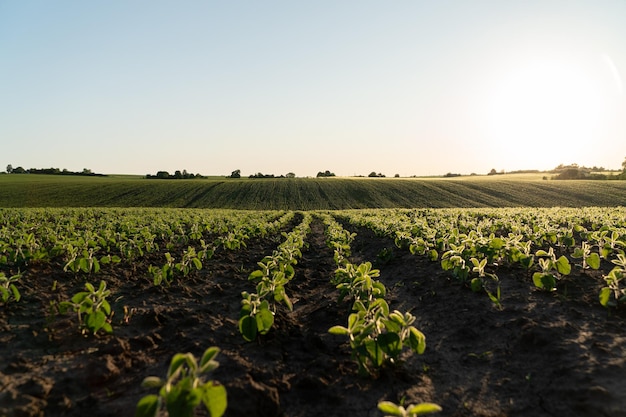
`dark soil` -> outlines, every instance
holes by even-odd
[[[380,280],[388,287],[390,308],[411,312],[418,318],[415,324],[427,337],[427,349],[423,355],[405,355],[400,363],[382,369],[375,377],[359,376],[346,339],[327,333],[330,326],[346,324],[350,305],[338,302],[338,293],[329,282],[335,269],[332,251],[325,246],[322,223],[315,221],[288,292],[295,302],[293,312],[278,311],[274,328],[257,342],[246,343],[236,329],[242,291],[254,291],[254,284],[246,279],[258,261],[274,249],[281,238],[252,240],[240,251],[218,251],[201,272],[168,288],[154,288],[145,271],[152,260],[144,259],[133,266],[108,266],[89,280],[96,284],[103,278],[113,292],[113,335],[82,337],[72,315],[54,315],[49,303],[68,299],[84,287],[84,277],[62,272],[61,265],[30,265],[20,284],[23,300],[0,307],[0,416],[132,416],[139,398],[155,391],[140,386],[147,375],[165,376],[172,355],[188,351],[199,357],[208,346],[219,346],[219,367],[211,377],[225,385],[229,396],[226,416],[383,416],[377,409],[378,401],[433,402],[443,406],[442,416],[626,416],[626,313],[607,311],[597,302],[602,273],[575,272],[564,280],[555,294],[535,290],[528,273],[519,269],[497,270],[502,283],[502,310],[497,309],[485,294],[472,292],[428,260],[393,247],[393,243],[361,228],[353,245],[352,263],[371,261],[381,270]],[[393,253],[384,263],[377,256],[386,247]],[[123,324],[125,305],[134,314]]]

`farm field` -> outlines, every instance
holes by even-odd
[[[218,366],[208,377],[224,386],[229,400],[224,416],[382,416],[376,405],[381,401],[439,404],[442,416],[626,416],[626,396],[623,385],[626,356],[626,281],[626,208],[586,207],[578,208],[373,209],[369,210],[224,210],[149,208],[0,208],[0,268],[6,288],[0,308],[0,416],[132,416],[140,399],[159,390],[141,386],[145,376],[165,377],[174,354],[189,352],[199,358],[208,347],[219,347]],[[97,290],[102,281],[111,292],[102,316],[72,311],[89,282]],[[196,415],[209,415],[201,407]]]
[[[244,179],[216,178],[200,180],[149,180],[138,178],[108,177],[76,177],[53,175],[0,175],[0,207],[158,207],[291,210],[328,210],[367,208],[435,208],[458,207],[571,207],[594,206],[626,206],[626,181],[570,180],[566,181],[542,180],[536,175],[508,175],[454,178],[340,178]]]

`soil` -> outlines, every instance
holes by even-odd
[[[219,346],[218,367],[210,376],[227,387],[228,400],[227,416],[383,416],[377,408],[378,401],[433,402],[444,408],[440,416],[626,416],[626,313],[604,309],[597,300],[603,273],[576,270],[552,293],[536,290],[526,270],[501,268],[497,271],[502,283],[502,309],[498,309],[484,293],[474,293],[440,268],[439,264],[396,248],[390,240],[375,236],[371,231],[344,225],[358,234],[352,246],[352,263],[372,261],[389,291],[387,298],[392,309],[412,312],[417,318],[415,325],[427,336],[427,350],[422,356],[406,352],[399,363],[385,367],[375,376],[360,376],[345,337],[328,334],[329,327],[346,324],[350,303],[338,301],[338,293],[329,282],[335,270],[332,251],[324,245],[323,225],[316,219],[288,291],[295,303],[293,312],[278,310],[274,328],[256,342],[245,343],[237,328],[242,291],[253,291],[255,285],[246,279],[259,261],[279,244],[280,237],[250,240],[240,251],[218,251],[201,272],[168,288],[155,288],[147,274],[147,266],[162,259],[162,254],[152,255],[132,265],[105,266],[90,282],[105,280],[112,291],[113,335],[81,336],[73,315],[55,315],[50,303],[65,300],[84,287],[85,277],[63,272],[60,264],[29,265],[20,283],[23,300],[0,307],[0,416],[133,416],[138,400],[156,391],[140,386],[146,375],[165,376],[172,355],[188,351],[199,357],[208,346]],[[393,255],[384,261],[377,256],[386,247]],[[124,321],[124,306],[134,313]],[[199,408],[197,416],[208,415]]]

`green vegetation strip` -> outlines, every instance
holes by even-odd
[[[397,208],[544,207],[626,206],[626,181],[597,181],[583,180],[561,181],[496,178],[492,180],[481,178],[449,179],[333,178],[255,179],[231,179],[181,180],[175,181],[117,177],[74,177],[35,175],[0,175],[0,207],[147,207],[212,208],[258,210],[333,210],[363,208]]]

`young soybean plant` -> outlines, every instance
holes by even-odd
[[[76,312],[80,329],[83,334],[90,332],[95,335],[100,329],[108,333],[112,333],[112,329],[111,325],[107,320],[111,314],[111,308],[109,302],[105,299],[110,295],[111,291],[106,289],[106,285],[105,281],[101,281],[97,290],[91,283],[86,283],[85,286],[86,291],[76,293],[69,301],[64,301],[59,303],[59,313],[64,314],[70,309]]]
[[[378,403],[378,409],[384,413],[385,413],[385,417],[415,417],[425,415],[442,411],[442,409],[439,405],[432,403],[428,403],[412,404],[405,407],[402,404],[398,405],[389,401],[383,401]]]
[[[17,303],[21,299],[21,295],[15,283],[18,282],[22,275],[19,273],[10,277],[6,277],[6,275],[2,272],[0,272],[0,298],[5,305],[10,301],[14,299]]]
[[[158,395],[147,395],[138,402],[134,417],[156,417],[164,404],[169,417],[194,417],[194,411],[202,402],[211,417],[222,417],[227,407],[227,395],[225,387],[212,380],[204,382],[201,375],[215,369],[220,365],[215,359],[220,350],[216,347],[210,347],[204,353],[199,364],[192,353],[177,353],[172,359],[165,380],[154,376],[146,377],[141,385],[151,388],[160,388]]]

